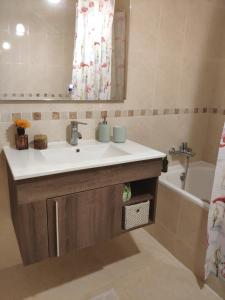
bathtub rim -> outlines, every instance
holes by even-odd
[[[172,172],[173,173],[181,171],[182,172],[184,168],[181,163],[177,163],[175,164],[170,166],[168,172],[169,173],[163,174],[159,177],[159,183],[177,193],[181,195],[187,200],[188,200],[197,205],[205,209],[205,210],[209,210],[210,204],[204,201],[199,198],[188,192],[183,190],[167,180],[166,175]],[[190,167],[198,167],[196,166],[206,167],[211,169],[215,169],[215,165],[211,163],[205,162],[207,161],[198,161],[192,162],[190,163]]]

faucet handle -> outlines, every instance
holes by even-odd
[[[188,143],[186,142],[182,142],[180,148],[181,152],[183,149],[183,151],[188,149]]]
[[[84,122],[80,122],[74,121],[78,123],[77,124],[87,125],[89,124]]]
[[[174,147],[172,147],[169,151],[170,156],[171,155],[175,154],[176,151]]]
[[[78,127],[79,124],[84,125],[89,125],[87,123],[76,121],[71,121],[71,126],[74,127]]]

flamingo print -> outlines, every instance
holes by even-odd
[[[89,67],[89,65],[82,62],[80,64],[80,68]]]
[[[223,269],[222,267],[221,274],[224,279],[225,277],[225,261],[223,264]]]
[[[223,197],[219,197],[214,200],[213,199],[213,204],[218,203],[216,202],[220,202],[225,203],[225,196]]]
[[[220,148],[221,148],[225,147],[225,130],[222,135],[222,139],[221,137],[222,142],[220,144]]]
[[[111,96],[111,89],[110,84],[113,72],[111,72],[112,68],[112,41],[113,43],[112,33],[115,10],[115,0],[76,0],[76,15],[75,38],[72,83],[77,86],[74,96],[74,98],[81,100],[109,100]],[[84,30],[77,30],[82,26]]]
[[[224,171],[225,170],[223,166],[225,163],[225,153],[224,149],[225,145],[225,123],[222,134],[219,149],[218,160],[215,174],[214,185],[212,193],[212,199],[209,214],[208,239],[208,247],[206,259],[206,279],[211,271],[213,273],[218,277],[225,280],[225,198],[223,181]]]
[[[88,10],[88,8],[86,7],[82,7],[81,9],[81,13],[86,13]]]

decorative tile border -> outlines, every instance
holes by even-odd
[[[73,100],[71,94],[67,93],[0,93],[0,99],[1,101],[10,100],[51,100],[62,100],[66,99],[69,100]]]
[[[0,93],[0,103],[3,102],[3,103],[7,102],[8,103],[19,102],[29,101],[32,102],[54,102],[59,103],[63,102],[74,103],[103,103],[107,102],[104,100],[77,100],[73,94],[69,93],[37,93],[9,93],[5,92],[7,93]],[[115,100],[117,99],[112,99],[107,101],[111,103],[123,103],[125,99]]]
[[[50,120],[54,121],[65,120],[88,119],[102,119],[106,114],[109,118],[134,117],[143,117],[150,116],[154,117],[164,115],[170,115],[193,114],[203,114],[207,113],[225,115],[225,109],[211,108],[204,107],[202,108],[175,108],[171,109],[167,108],[161,109],[141,109],[137,110],[133,109],[123,110],[119,110],[89,111],[91,110],[85,111],[56,112],[27,112],[23,113],[19,112],[0,112],[0,122],[9,122],[14,121],[17,119],[27,119],[31,121],[45,121]]]
[[[214,114],[216,114],[225,115],[225,108],[209,108],[209,113]]]

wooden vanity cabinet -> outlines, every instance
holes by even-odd
[[[122,197],[124,184],[131,183],[133,191],[134,199],[130,201],[141,202],[145,195],[151,195],[151,209],[149,213],[149,224],[154,223],[155,217],[157,194],[158,177],[161,173],[162,159],[150,160],[78,171],[29,179],[19,180],[14,180],[9,167],[8,168],[8,175],[12,218],[22,258],[25,265],[40,261],[49,257],[62,256],[74,249],[79,249],[91,246],[97,243],[114,237],[122,233],[126,232],[123,228],[123,211],[124,205]]]
[[[80,249],[94,245],[101,241],[109,239],[121,233],[122,205],[122,198],[123,184],[101,188],[50,199],[47,200],[48,227],[49,253],[50,256],[61,256],[74,249]]]

